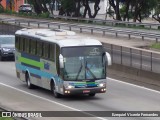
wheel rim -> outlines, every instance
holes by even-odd
[[[29,88],[31,84],[29,78],[27,74],[27,85]]]

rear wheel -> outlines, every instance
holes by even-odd
[[[34,86],[35,85],[31,84],[29,75],[28,74],[27,72],[26,75],[26,79],[27,87],[30,89],[34,88]]]
[[[60,98],[61,96],[62,95],[58,93],[57,94],[56,89],[54,81],[52,84],[51,82],[51,90],[54,95],[55,98]]]

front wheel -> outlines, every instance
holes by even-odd
[[[57,94],[56,89],[54,82],[51,86],[51,90],[54,95],[55,98],[60,98],[61,96],[62,95],[58,93]]]

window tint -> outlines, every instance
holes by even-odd
[[[56,63],[57,73],[59,76],[60,72],[59,61],[60,49],[60,48],[57,44],[56,47]]]
[[[49,56],[49,44],[48,43],[44,43],[43,46],[43,57],[48,58]]]
[[[16,35],[15,46],[17,49],[18,51],[19,49],[19,37],[17,36]]]
[[[20,38],[20,51],[23,51],[24,49],[24,40],[21,36]]]
[[[36,54],[36,41],[35,40],[31,40],[31,42],[30,47],[31,45],[30,52],[32,54]]]
[[[42,42],[37,42],[37,54],[38,56],[42,56],[42,50],[43,46]]]
[[[55,57],[54,59],[55,54],[54,56],[55,52],[55,44],[51,44],[50,47],[49,53],[50,57],[50,59],[54,61]]]
[[[30,40],[29,39],[25,39],[25,44],[24,51],[28,53],[29,53]]]

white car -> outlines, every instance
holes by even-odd
[[[32,12],[32,6],[29,4],[24,4],[19,7],[19,12],[28,12],[26,13]]]

